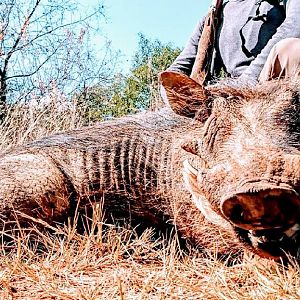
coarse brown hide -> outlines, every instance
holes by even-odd
[[[190,118],[177,115],[169,107],[156,112],[148,112],[104,122],[97,125],[50,136],[10,150],[0,155],[0,211],[2,223],[6,228],[17,216],[19,224],[27,226],[29,221],[28,216],[43,220],[51,224],[62,222],[73,216],[76,209],[84,209],[97,202],[103,202],[105,222],[121,222],[125,220],[133,225],[150,226],[163,230],[171,227],[192,244],[203,249],[217,247],[220,254],[240,251],[233,234],[207,221],[192,202],[191,195],[184,185],[182,174],[183,161],[190,159],[196,167],[198,158],[182,149],[181,145],[192,139],[202,139],[202,124]]]
[[[299,80],[294,82],[282,81],[269,82],[252,89],[234,89],[227,87],[212,87],[202,91],[203,97],[199,103],[200,118],[195,105],[191,106],[196,118],[203,123],[203,135],[198,139],[192,140],[183,147],[201,160],[200,167],[194,167],[185,161],[184,174],[184,179],[196,205],[207,218],[212,221],[218,217],[222,217],[224,222],[228,222],[241,241],[255,252],[263,256],[277,258],[283,256],[287,253],[299,257],[300,201],[300,160],[299,143],[300,125]],[[201,87],[184,75],[171,72],[161,73],[161,80],[166,90],[170,104],[180,113],[176,106],[183,107],[180,102],[185,100],[185,95],[192,101],[188,91],[178,96],[177,80],[185,83],[184,91],[197,90],[198,95]]]

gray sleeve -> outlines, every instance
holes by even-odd
[[[257,82],[259,76],[262,69],[273,46],[278,42],[283,39],[288,38],[300,38],[300,6],[299,0],[288,0],[287,2],[286,17],[284,21],[278,28],[276,32],[259,55],[255,58],[244,72],[240,77],[241,79],[246,81],[246,79]]]
[[[175,71],[183,73],[189,76],[191,73],[195,59],[197,53],[199,40],[204,26],[205,17],[203,17],[199,23],[198,23],[193,32],[190,38],[185,46],[183,50],[171,65],[168,69],[170,71]]]

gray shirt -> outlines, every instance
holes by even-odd
[[[279,5],[279,0],[230,0],[224,2],[222,12],[222,20],[217,33],[216,47],[217,58],[215,66],[216,69],[223,67],[228,76],[239,79],[241,83],[245,82],[255,84],[266,61],[272,47],[279,41],[285,38],[293,37],[300,38],[300,4],[299,0],[288,0],[286,6]],[[196,56],[199,40],[202,32],[204,17],[198,24],[193,32],[191,37],[181,53],[169,68],[169,70],[181,72],[190,75]]]

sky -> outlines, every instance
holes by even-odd
[[[129,61],[137,48],[138,38],[138,32],[144,33],[147,38],[159,40],[166,43],[171,42],[174,46],[183,47],[187,41],[196,24],[207,11],[210,5],[211,1],[207,0],[188,0],[184,1],[180,0],[106,0],[104,4],[106,8],[106,14],[107,20],[103,27],[103,31],[111,41],[112,45],[115,50],[120,50],[124,55],[125,60]]]

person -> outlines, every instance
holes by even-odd
[[[212,79],[220,78],[221,73],[225,74],[227,78],[231,78],[230,83],[235,86],[253,86],[260,82],[272,79],[299,75],[300,69],[300,2],[296,0],[224,0],[221,9],[221,14],[219,25],[217,29],[214,50],[215,54],[212,62],[211,73]],[[205,17],[203,18],[196,27],[185,47],[168,69],[170,71],[180,72],[190,76],[198,49],[198,44],[202,31]],[[210,83],[216,82],[213,79]]]

